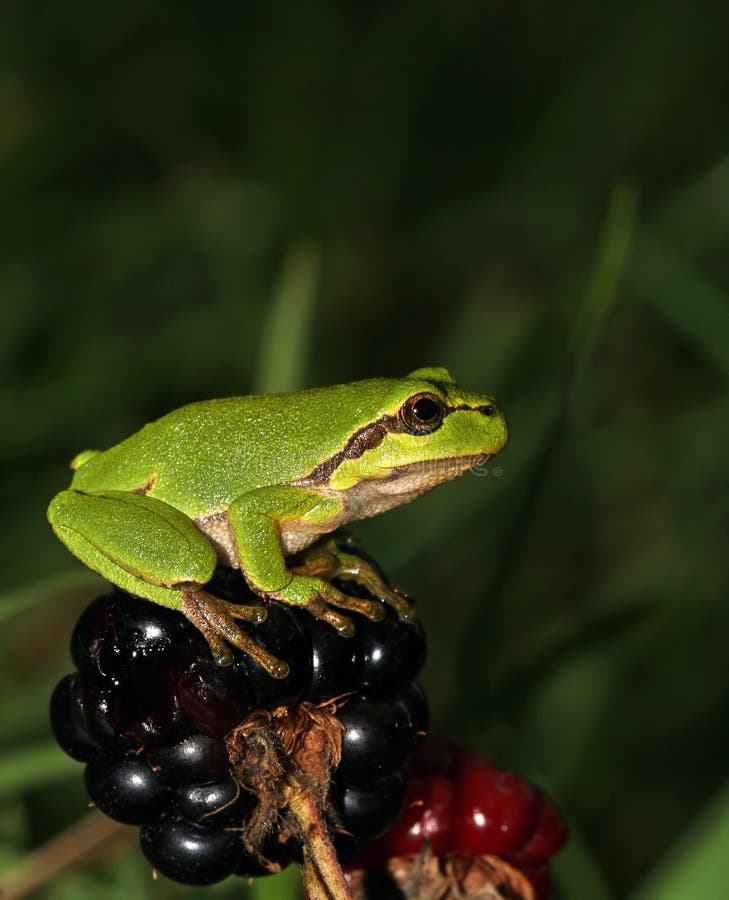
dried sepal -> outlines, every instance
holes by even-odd
[[[231,774],[242,790],[250,791],[258,801],[241,833],[241,840],[248,851],[258,856],[260,863],[275,872],[278,867],[268,861],[262,851],[268,837],[276,831],[285,838],[292,836],[305,845],[308,837],[301,825],[302,795],[320,820],[324,817],[332,773],[340,762],[343,726],[336,716],[336,703],[318,704],[304,703],[271,711],[255,711],[225,737]]]
[[[449,853],[437,858],[427,844],[418,855],[393,857],[379,870],[347,872],[347,877],[354,900],[376,900],[385,896],[394,896],[397,889],[405,900],[535,900],[535,893],[526,876],[498,857],[459,853]]]

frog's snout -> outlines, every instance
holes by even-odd
[[[508,441],[509,435],[508,426],[504,412],[492,400],[478,408],[481,412],[488,420],[488,425],[489,431],[494,443],[494,448],[491,452],[491,456],[501,451]]]

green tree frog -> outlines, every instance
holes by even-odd
[[[224,665],[232,661],[231,644],[251,655],[274,677],[286,677],[288,666],[255,643],[235,620],[262,621],[266,608],[231,604],[204,590],[218,564],[240,568],[249,586],[259,595],[303,607],[347,636],[354,632],[353,620],[340,610],[358,612],[376,620],[384,615],[383,601],[393,606],[403,619],[414,615],[405,598],[386,586],[371,567],[353,555],[334,549],[293,566],[285,560],[336,528],[405,503],[497,454],[507,442],[506,419],[490,397],[468,392],[457,385],[445,368],[423,368],[397,379],[379,378],[292,393],[236,397],[196,402],[165,415],[109,449],[84,451],[72,461],[72,483],[49,503],[48,518],[59,539],[87,566],[127,592],[182,612],[204,635],[217,662]],[[347,596],[329,582],[334,576],[366,585],[377,600]]]

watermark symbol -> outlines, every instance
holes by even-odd
[[[487,463],[483,464],[479,464],[468,471],[473,474],[479,477],[484,477],[490,474],[492,477],[499,478],[503,476],[503,468],[500,466],[491,466]]]

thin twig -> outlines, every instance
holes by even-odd
[[[29,854],[5,874],[0,882],[0,897],[4,900],[20,900],[61,873],[77,865],[86,858],[95,854],[107,844],[114,842],[126,842],[132,831],[131,827],[124,826],[108,818],[97,811],[92,811],[82,819]]]

